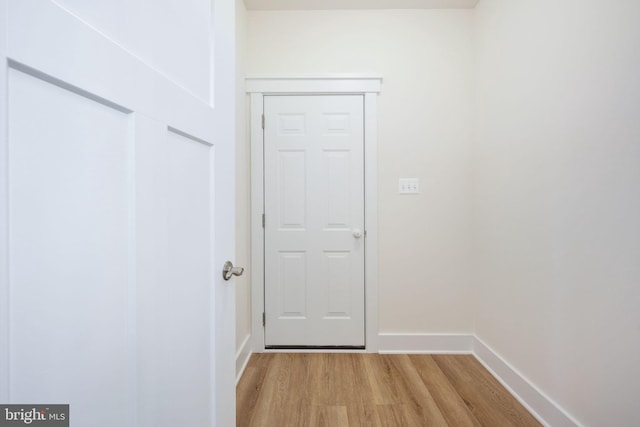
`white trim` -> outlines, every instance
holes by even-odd
[[[251,309],[252,315],[252,348],[254,352],[264,351],[264,329],[262,323],[262,317],[264,309],[264,235],[262,227],[262,219],[261,215],[264,210],[263,185],[263,152],[261,120],[263,112],[263,95],[259,93],[250,93],[250,117],[251,129],[250,138],[251,172],[251,285],[252,305]]]
[[[369,93],[380,93],[381,87],[382,77],[378,75],[366,74],[344,74],[342,75],[316,76],[265,77],[251,77],[246,79],[246,89],[248,93],[275,94],[332,93],[356,93],[360,94]]]
[[[379,0],[375,1],[365,0],[309,0],[303,1],[281,0],[272,0],[268,1],[260,0],[244,0],[248,11],[293,11],[342,10],[375,10],[396,9],[405,10],[409,9],[422,10],[428,10],[473,9],[479,0]]]
[[[364,118],[365,138],[364,156],[365,160],[365,228],[366,232],[365,247],[365,317],[366,349],[370,352],[375,352],[379,349],[378,336],[378,252],[377,179],[378,175],[377,166],[377,93],[365,93],[365,114]]]
[[[311,75],[307,74],[303,75],[283,75],[259,74],[247,75],[246,78],[249,83],[257,80],[332,80],[348,79],[355,80],[377,80],[382,81],[384,75],[377,73],[328,73],[330,74]],[[246,91],[250,92],[252,91],[248,90]]]
[[[412,333],[399,333],[395,334],[387,333],[381,333],[379,336],[379,352],[383,354],[471,354],[473,349],[473,342],[474,336],[471,334],[434,334]]]
[[[473,336],[473,354],[498,381],[539,421],[545,426],[562,427],[581,427],[581,425],[549,397],[540,390],[492,349],[476,336]]]
[[[378,352],[378,307],[377,252],[378,237],[377,224],[377,96],[381,88],[382,77],[378,75],[364,74],[348,74],[350,75],[257,77],[246,78],[246,90],[250,94],[251,152],[251,217],[252,319],[252,348],[255,353],[265,351],[262,315],[264,308],[264,235],[262,227],[262,215],[264,211],[263,160],[263,131],[262,127],[263,99],[265,95],[282,94],[363,94],[365,101],[364,121],[365,131],[365,227],[366,233],[365,245],[365,312],[366,352]]]
[[[243,341],[243,342],[236,354],[236,387],[242,376],[252,354],[251,347],[251,335],[247,335]]]

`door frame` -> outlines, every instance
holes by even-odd
[[[264,230],[262,220],[264,209],[264,144],[262,122],[264,110],[264,96],[277,95],[364,95],[364,155],[365,219],[365,352],[378,352],[378,295],[377,272],[378,252],[377,209],[377,97],[381,90],[382,76],[367,74],[350,74],[345,75],[274,77],[270,76],[252,76],[246,78],[246,91],[250,96],[251,206],[251,301],[252,325],[251,340],[253,352],[278,351],[265,349],[265,330],[263,324],[263,315],[265,303],[264,284]]]

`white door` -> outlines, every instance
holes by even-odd
[[[321,95],[317,96],[264,96],[265,127],[264,131],[265,239],[265,342],[266,348],[301,347],[365,347],[364,312],[364,142],[363,95]]]
[[[227,186],[233,186],[233,118],[225,115],[233,96],[223,91],[215,93],[216,109],[212,108],[211,30],[220,19],[233,21],[233,2],[219,1],[214,13],[210,0],[143,2],[103,2],[95,0],[0,0],[0,178],[0,402],[19,404],[70,404],[71,426],[230,426],[234,418],[233,309],[216,309],[233,303],[233,290],[220,274],[224,260],[233,254],[233,206]],[[216,74],[233,75],[221,64],[234,62],[229,49],[217,44],[226,34],[216,33]]]

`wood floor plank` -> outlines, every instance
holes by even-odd
[[[349,427],[349,424],[346,406],[313,406],[311,410],[310,419],[310,426],[335,427]]]
[[[402,403],[398,395],[397,385],[390,366],[381,355],[375,354],[368,354],[365,358],[365,367],[368,378],[370,378],[370,384],[372,393],[373,401],[376,405],[389,405]]]
[[[320,384],[316,384],[316,391],[322,398],[321,404],[335,406],[341,406],[357,400],[357,390],[354,384],[354,371],[351,364],[352,358],[352,354],[338,353],[336,354],[323,354],[323,360],[322,367],[323,373]]]
[[[542,426],[502,385],[475,357],[470,355],[461,360],[464,368],[471,372],[475,382],[486,390],[490,390],[490,395],[495,396],[501,402],[503,411],[513,422],[517,426]]]
[[[453,427],[536,426],[540,425],[491,375],[473,356],[388,355],[355,353],[322,354],[318,353],[290,354],[282,353],[253,354],[237,387],[237,425],[241,427],[312,427],[329,426],[352,427],[377,427],[448,426]]]
[[[242,426],[246,426],[250,425],[251,416],[255,411],[256,405],[262,389],[265,383],[264,379],[271,360],[273,355],[268,353],[258,353],[252,355],[246,367],[242,377],[237,386],[236,392],[237,398],[237,425]]]
[[[493,406],[492,397],[484,396],[479,386],[473,382],[473,376],[469,373],[463,370],[460,357],[455,358],[451,358],[447,356],[432,356],[453,387],[463,400],[476,419],[484,426],[489,426],[493,425],[507,427],[513,427],[514,425],[511,421],[500,412],[499,408]]]
[[[310,382],[313,366],[311,362],[315,355],[305,354],[296,355],[287,359],[285,353],[278,356],[285,358],[285,362],[282,366],[288,371],[287,396],[287,402],[285,411],[281,419],[282,425],[300,426],[301,427],[311,426],[310,420],[312,407],[310,403],[315,392]]]
[[[343,374],[352,384],[352,388],[353,398],[347,406],[349,427],[385,427],[381,423],[374,402],[375,401],[371,384],[371,379],[367,373],[365,359],[376,355],[364,354],[350,354],[350,369],[352,374],[348,371]]]
[[[523,427],[537,427],[541,425],[513,396],[509,394],[495,378],[471,355],[452,356],[448,355],[432,356],[438,365],[480,424],[484,426],[498,425],[508,427],[512,426]]]
[[[380,420],[376,405],[369,403],[358,402],[347,406],[348,418],[348,427],[387,427]]]
[[[264,378],[264,384],[260,391],[255,407],[254,412],[250,418],[249,426],[262,427],[267,427],[277,425],[285,425],[284,420],[289,402],[286,400],[291,398],[288,379],[287,358],[280,354],[274,354],[272,358]]]
[[[410,410],[403,404],[397,403],[395,404],[381,404],[376,406],[378,416],[381,424],[386,427],[418,426],[417,421],[412,415]]]
[[[411,355],[409,357],[424,384],[430,392],[433,398],[447,422],[450,426],[461,427],[478,427],[481,425],[466,405],[464,401],[456,391],[445,375],[440,369],[435,361],[431,356],[419,355]]]
[[[397,391],[404,407],[410,409],[413,417],[419,423],[415,425],[425,425],[437,427],[447,427],[448,424],[428,389],[422,380],[416,368],[412,363],[408,355],[382,355],[381,357],[387,361],[391,367],[390,371],[395,379],[395,382],[400,384]]]

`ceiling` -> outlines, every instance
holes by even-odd
[[[344,9],[472,9],[479,0],[243,0],[248,10],[321,10]]]

